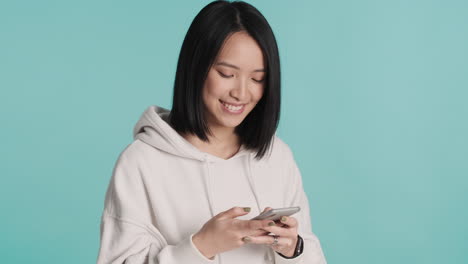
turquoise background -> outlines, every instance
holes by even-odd
[[[397,0],[379,1],[266,1],[251,1],[268,19],[278,39],[282,65],[283,104],[279,134],[292,148],[302,173],[311,208],[313,230],[320,238],[328,263],[438,263],[468,263],[468,138],[468,47],[468,2],[452,0],[426,1]],[[176,63],[183,38],[193,18],[208,1],[44,1],[0,1],[0,58],[1,184],[0,253],[3,263],[95,263],[99,245],[99,227],[105,193],[116,159],[125,146],[131,142],[133,126],[147,105],[157,104],[170,109]]]

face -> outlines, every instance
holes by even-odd
[[[240,124],[251,111],[252,111],[263,95],[266,71],[265,73],[262,51],[256,41],[245,32],[236,32],[228,37],[215,59],[213,64],[208,73],[203,89],[203,100],[205,107],[205,114],[208,124],[211,129],[223,127],[233,129]]]

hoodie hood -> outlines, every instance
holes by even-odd
[[[169,121],[168,119],[170,111],[162,107],[151,105],[143,113],[134,127],[133,134],[134,139],[139,139],[147,144],[167,153],[184,158],[192,159],[202,161],[219,162],[226,161],[226,160],[199,150],[179,134],[169,125]],[[255,153],[248,150],[242,145],[239,151],[232,157],[227,160],[246,155],[251,156]]]

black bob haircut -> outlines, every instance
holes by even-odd
[[[173,103],[169,118],[171,125],[177,132],[194,134],[204,141],[209,141],[207,134],[212,135],[204,116],[204,105],[202,97],[202,90],[209,71],[226,38],[233,33],[243,31],[250,35],[260,47],[263,53],[265,69],[265,82],[263,96],[254,108],[235,129],[235,133],[239,136],[240,142],[248,149],[255,150],[257,159],[261,159],[270,147],[279,122],[280,112],[280,63],[277,43],[272,30],[266,19],[256,8],[249,4],[241,1],[230,2],[226,1],[214,1],[205,6],[196,16],[192,22],[184,39],[178,61],[174,85]]]

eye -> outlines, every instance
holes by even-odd
[[[217,71],[222,77],[227,78],[233,77],[233,75],[226,75],[219,71]]]
[[[258,80],[252,78],[252,80],[258,83],[260,83],[264,82],[264,79]]]

